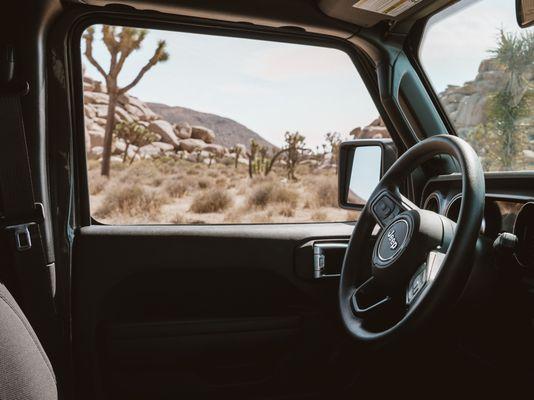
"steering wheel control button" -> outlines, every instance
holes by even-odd
[[[396,216],[401,212],[400,208],[392,198],[386,194],[382,194],[378,199],[372,206],[372,210],[375,216],[382,226],[386,225],[393,221]]]
[[[427,281],[427,269],[425,263],[417,272],[411,280],[408,286],[408,289],[406,295],[406,304],[408,305],[412,303],[412,302],[418,295],[425,285]]]
[[[401,250],[403,248],[409,233],[409,222],[405,219],[400,219],[385,229],[381,237],[377,252],[378,257],[381,262],[387,262],[393,259]]]

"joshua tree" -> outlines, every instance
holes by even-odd
[[[305,137],[301,135],[297,132],[294,133],[286,132],[285,136],[285,140],[287,144],[287,167],[288,179],[296,181],[295,171],[298,164],[303,158],[303,155],[306,150],[304,147],[305,145]]]
[[[194,152],[196,155],[196,162],[199,163],[202,161],[202,151],[200,147],[195,147]]]
[[[297,180],[295,174],[295,170],[298,164],[303,158],[303,154],[308,151],[305,147],[305,137],[296,132],[294,133],[286,132],[284,137],[286,144],[284,147],[275,153],[266,167],[265,172],[266,177],[270,173],[275,163],[282,155],[286,155],[287,163],[286,165],[288,174],[288,179]]]
[[[490,51],[495,55],[495,59],[505,70],[505,81],[502,89],[495,94],[489,101],[489,122],[495,127],[497,138],[486,138],[489,152],[498,157],[502,166],[506,170],[512,169],[518,160],[518,156],[525,139],[524,135],[517,121],[532,107],[532,90],[529,86],[525,76],[534,63],[534,32],[526,32],[520,35],[506,33],[501,29],[497,48]],[[497,141],[499,145],[495,147]]]
[[[242,148],[241,145],[235,145],[231,150],[235,155],[234,164],[234,166],[237,170],[239,158],[242,152]]]
[[[210,152],[208,158],[209,159],[208,168],[210,168],[215,157],[215,155],[214,154]]]
[[[336,175],[337,173],[338,164],[339,148],[342,141],[339,133],[337,132],[330,132],[325,135],[325,139],[328,144],[330,148],[330,151],[332,155],[332,160],[334,163],[336,167]],[[327,146],[323,145],[323,149],[324,147],[325,151]]]
[[[246,155],[248,159],[248,167],[249,177],[252,178],[254,170],[253,165],[256,158],[257,153],[259,149],[259,146],[254,139],[251,139],[250,144],[250,149],[246,154]]]
[[[103,24],[102,29],[103,41],[110,55],[109,71],[105,71],[101,65],[94,57],[93,53],[94,31],[93,27],[88,28],[83,36],[85,43],[85,55],[87,59],[105,79],[107,92],[109,99],[105,131],[101,172],[102,175],[109,176],[110,172],[110,162],[114,128],[115,122],[115,112],[119,96],[123,95],[135,86],[151,68],[160,62],[166,61],[169,57],[166,51],[166,45],[165,41],[159,41],[153,55],[139,71],[135,78],[128,84],[122,87],[118,87],[118,77],[124,66],[126,60],[134,51],[139,50],[147,34],[147,30],[126,27],[120,28]]]
[[[151,143],[157,139],[157,135],[151,132],[144,126],[136,122],[123,122],[115,125],[114,133],[117,138],[123,139],[126,144],[123,157],[123,163],[127,161],[128,157],[128,151],[131,145],[137,146],[137,150],[131,158],[130,160],[130,164],[133,162],[141,147]]]

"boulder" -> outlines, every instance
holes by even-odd
[[[143,158],[153,158],[158,157],[161,153],[161,149],[158,147],[151,144],[143,146],[139,149],[139,155]]]
[[[205,142],[206,143],[213,143],[215,139],[215,134],[212,130],[205,127],[199,126],[192,126],[191,137],[195,139],[199,139]]]
[[[191,138],[192,133],[192,129],[190,125],[186,122],[180,122],[174,125],[174,131],[177,137],[181,139],[186,139]]]
[[[361,134],[359,138],[385,138],[389,137],[389,134],[387,128],[379,126],[367,126],[362,129]]]
[[[173,126],[167,121],[163,120],[156,120],[151,122],[148,128],[150,131],[160,135],[162,141],[172,145],[177,149],[180,145],[180,141],[175,135]]]
[[[86,104],[85,106],[84,104],[84,114],[86,118],[91,118],[91,119],[96,117],[96,112],[94,108],[90,105]]]
[[[89,137],[90,146],[93,148],[96,146],[103,146],[104,140],[105,132],[103,128],[99,128],[97,129],[88,129],[87,133]]]
[[[191,138],[190,139],[186,139],[182,140],[179,141],[179,149],[191,152],[196,151],[194,150],[199,149],[203,150],[206,145],[205,142],[199,139],[195,139]]]
[[[106,93],[94,92],[84,92],[84,104],[103,104],[107,106],[109,102],[109,97]]]
[[[170,151],[174,151],[174,146],[171,144],[166,143],[164,142],[160,142],[156,141],[151,143],[152,145],[157,147],[161,149],[161,150],[165,152]]]
[[[126,111],[135,117],[139,119],[144,118],[145,116],[142,110],[136,107],[129,104],[122,105]]]
[[[203,149],[208,152],[213,154],[216,156],[220,157],[224,156],[227,152],[227,150],[224,146],[216,144],[207,144]]]
[[[241,144],[237,144],[234,146],[235,148],[240,150],[240,154],[245,155],[247,151],[247,149],[245,145]]]
[[[133,122],[134,120],[130,114],[120,106],[117,106],[115,112],[115,117],[118,122],[125,122],[123,121],[129,122]]]
[[[105,120],[107,118],[108,108],[107,103],[106,105],[100,104],[96,104],[92,106],[95,110],[97,117],[101,118]]]
[[[138,109],[141,111],[142,119],[147,121],[158,120],[159,118],[147,105],[140,100],[135,97],[127,95],[123,95],[119,97],[118,101],[125,106],[129,105]]]
[[[95,156],[93,157],[97,158],[101,156],[102,156],[103,152],[103,147],[101,146],[96,146],[90,149],[90,155]]]

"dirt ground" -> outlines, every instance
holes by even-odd
[[[281,166],[275,169],[266,177],[259,173],[250,179],[246,165],[240,164],[236,169],[232,163],[218,163],[211,166],[179,159],[136,160],[132,165],[113,163],[110,179],[100,176],[99,163],[95,160],[89,160],[88,167],[91,212],[94,218],[100,222],[108,224],[216,224],[316,222],[351,221],[356,220],[357,213],[337,207],[337,176],[334,168],[319,169],[306,166],[299,166],[296,174],[298,181],[287,180],[285,169]]]

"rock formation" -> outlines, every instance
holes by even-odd
[[[127,94],[120,97],[117,107],[115,117],[117,123],[134,121],[144,126],[151,132],[155,134],[156,141],[140,148],[133,145],[127,146],[123,139],[116,139],[112,148],[113,161],[122,162],[126,150],[128,159],[154,158],[164,156],[176,157],[198,161],[199,159],[212,158],[219,159],[230,155],[230,151],[224,146],[214,143],[216,139],[216,132],[204,126],[191,126],[185,121],[172,123],[152,111],[145,103],[133,96]],[[104,133],[109,99],[105,91],[105,86],[100,82],[85,76],[83,80],[86,147],[89,158],[101,159],[103,150]]]

